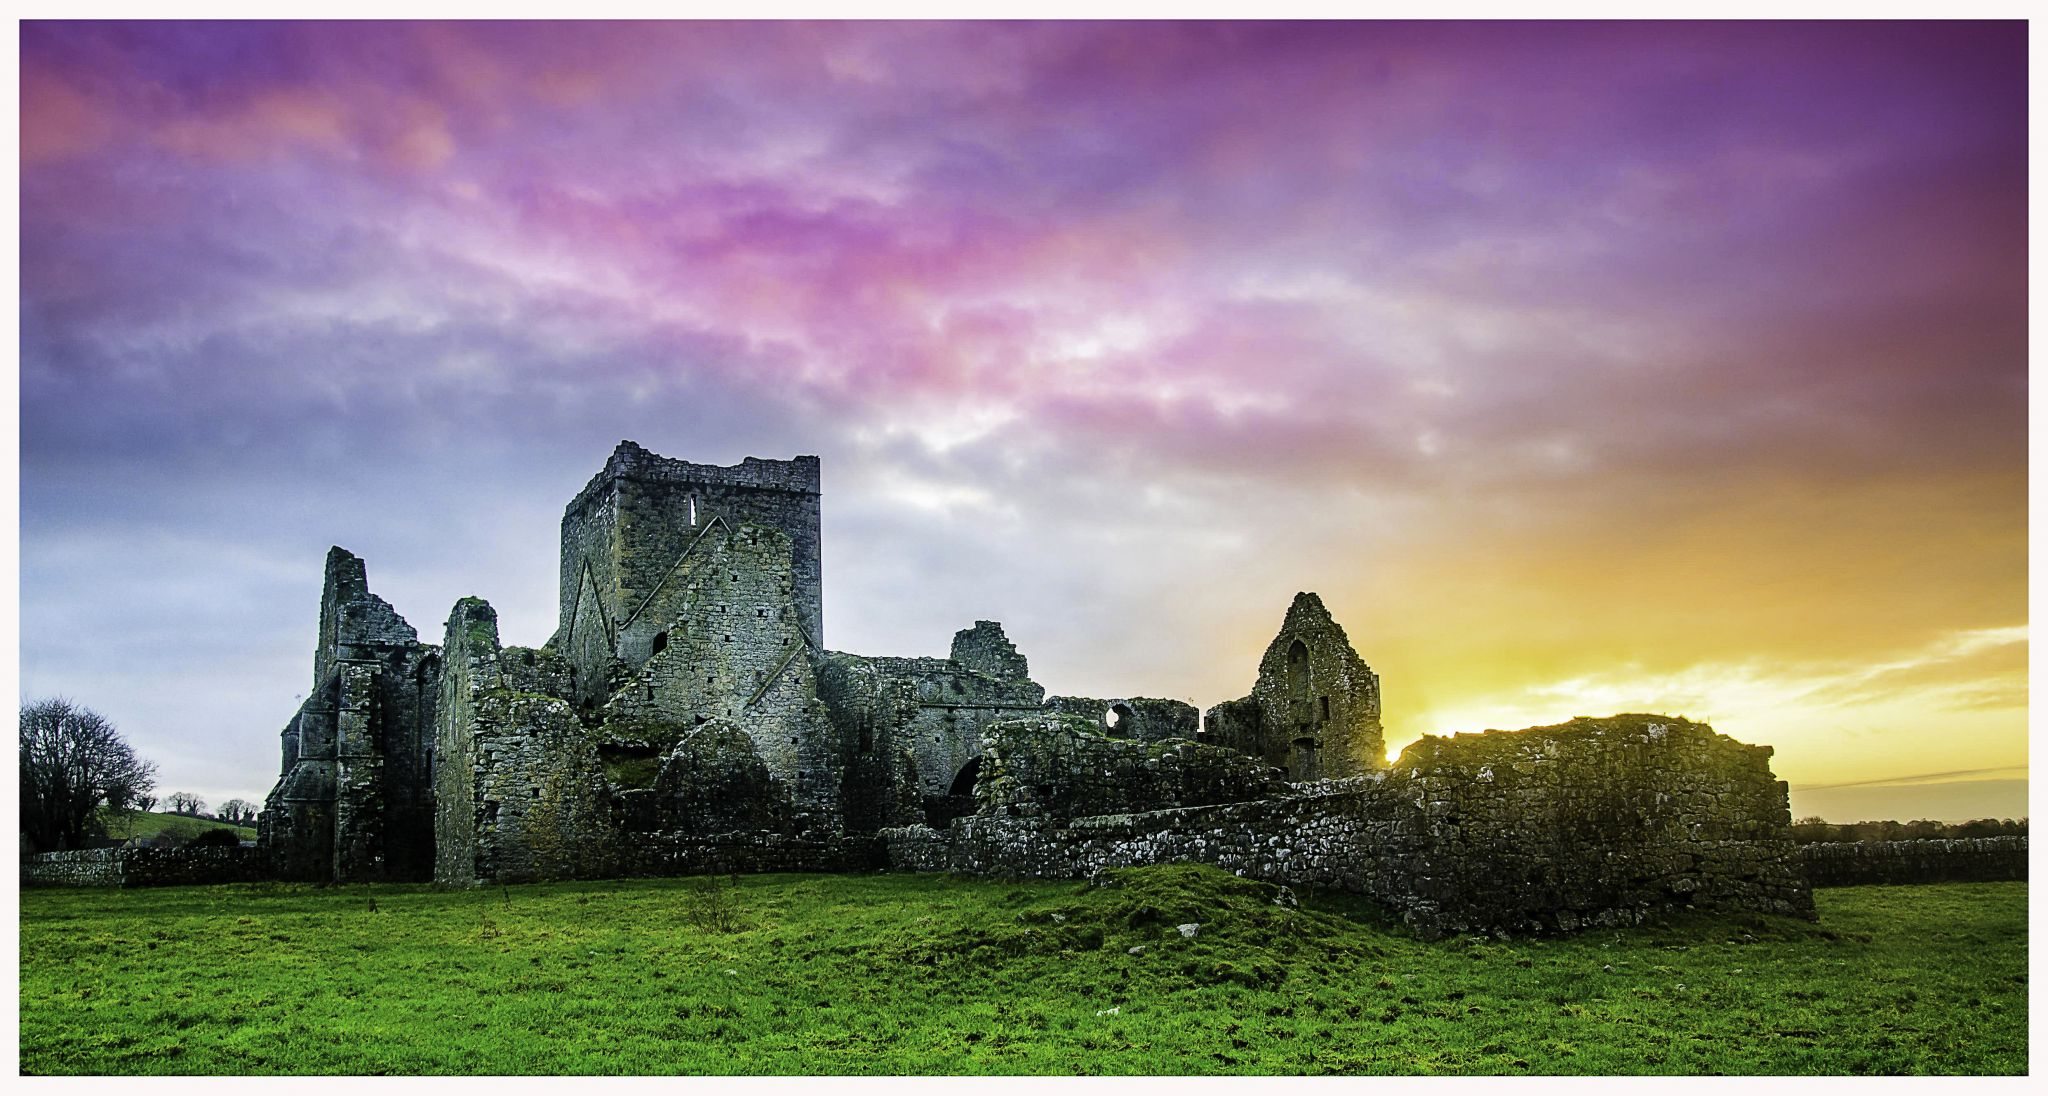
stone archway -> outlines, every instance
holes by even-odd
[[[973,793],[980,772],[981,758],[978,754],[962,765],[948,786],[947,793],[942,796],[925,796],[925,820],[927,825],[943,829],[956,818],[974,813],[976,806]]]
[[[967,796],[971,799],[979,774],[981,757],[977,756],[968,761],[961,768],[950,785],[948,792],[949,797]]]

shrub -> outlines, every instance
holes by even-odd
[[[201,833],[194,837],[187,843],[187,847],[239,847],[241,839],[235,830],[227,828],[213,828]]]
[[[740,931],[743,927],[738,891],[739,883],[736,875],[722,881],[714,875],[690,889],[684,910],[685,919],[695,927],[703,931],[722,934]]]

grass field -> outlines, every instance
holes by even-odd
[[[1654,926],[1549,939],[1418,941],[1359,903],[1312,895],[1299,910],[1275,904],[1273,889],[1205,868],[1163,867],[1120,873],[1121,886],[973,881],[915,875],[755,876],[712,890],[705,880],[616,881],[443,892],[426,886],[318,889],[265,884],[130,891],[30,890],[21,894],[21,1069],[26,1073],[861,1074],[888,1073],[1213,1074],[2025,1073],[2026,1069],[2026,884],[1998,883],[1818,891],[1822,922],[1689,916]]]
[[[154,837],[162,833],[169,833],[187,840],[207,831],[220,828],[232,829],[241,839],[254,840],[258,834],[253,827],[235,825],[211,819],[205,819],[182,815],[139,811],[111,815],[106,818],[108,837],[123,840],[138,836]]]

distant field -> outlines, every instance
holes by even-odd
[[[234,830],[241,839],[255,840],[258,832],[252,827],[233,825],[215,820],[179,815],[149,812],[135,812],[131,814],[109,816],[107,827],[109,836],[121,840],[138,836],[153,837],[166,832],[187,839],[212,829],[225,828]]]
[[[1680,1074],[2025,1073],[2027,1032],[2025,883],[1821,890],[1819,925],[1773,919],[1688,917],[1658,926],[1549,939],[1417,941],[1358,903],[1312,897],[1301,910],[1274,905],[1272,889],[1205,868],[1163,867],[1125,873],[1122,887],[974,881],[915,875],[753,876],[714,896],[701,880],[622,881],[443,892],[426,886],[318,889],[265,884],[130,891],[30,890],[22,893],[20,1047],[23,1073],[1112,1074]]]

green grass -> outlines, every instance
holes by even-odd
[[[240,839],[255,840],[258,832],[252,827],[235,825],[224,822],[181,815],[150,812],[133,812],[111,815],[105,820],[108,836],[120,841],[138,836],[153,837],[166,833],[188,840],[207,831],[220,828],[232,829]]]
[[[2019,882],[1822,890],[1820,925],[1766,918],[1689,916],[1654,926],[1549,939],[1414,939],[1357,901],[1313,899],[1297,910],[1273,904],[1273,889],[1206,868],[1162,867],[1124,873],[1119,888],[888,875],[744,876],[724,899],[706,897],[704,880],[618,881],[445,891],[426,886],[315,888],[270,884],[121,891],[31,889],[21,895],[20,1055],[23,1073],[667,1074],[1098,1073],[1690,1074],[2019,1073],[2026,1072],[2026,885]],[[721,907],[738,919],[736,931],[713,930]],[[1183,921],[1203,924],[1193,940],[1176,931]]]

